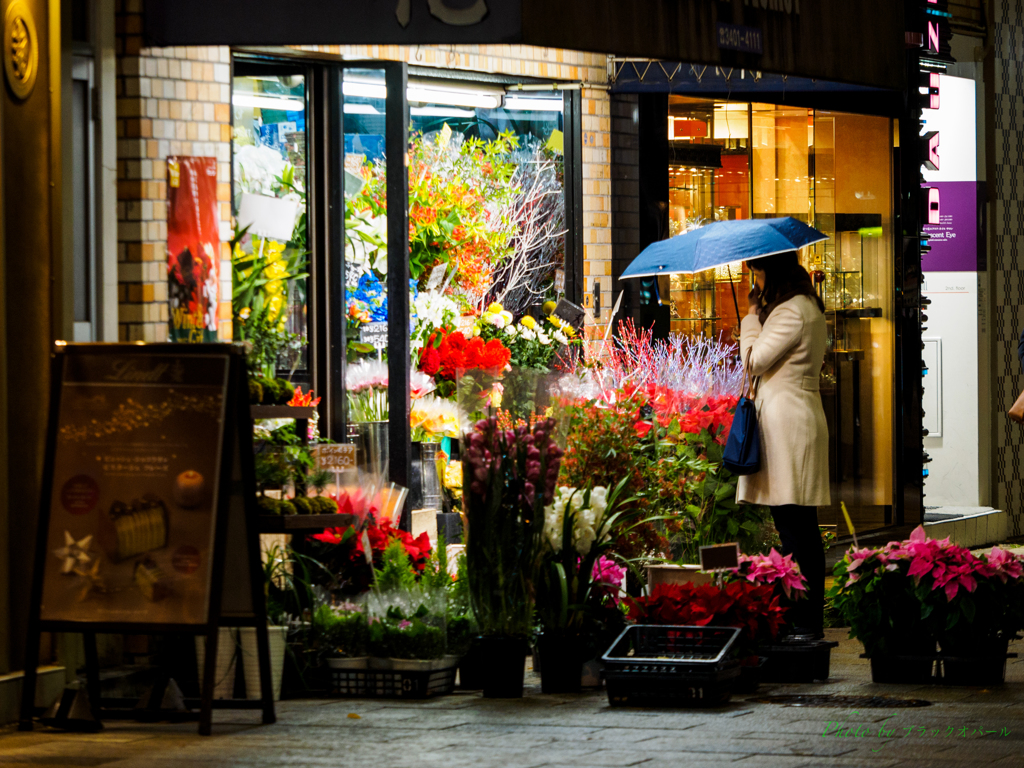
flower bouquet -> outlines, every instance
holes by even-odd
[[[871,662],[875,682],[930,681],[936,646],[955,658],[986,657],[999,659],[999,678],[1005,661],[1005,644],[1024,624],[1022,609],[1022,562],[1012,554],[995,546],[988,555],[978,557],[947,539],[928,539],[923,526],[918,526],[906,541],[889,543],[880,548],[850,549],[834,569],[835,585],[829,594],[841,616],[849,623],[851,636],[860,639]]]
[[[468,586],[475,616],[492,656],[490,674],[484,696],[521,697],[527,639],[533,623],[533,573],[544,524],[544,507],[553,502],[561,452],[550,437],[555,422],[547,419],[502,430],[496,417],[479,421],[465,439],[463,451]]]

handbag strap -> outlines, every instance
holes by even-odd
[[[760,381],[762,376],[753,376],[750,371],[750,356],[752,351],[752,347],[748,349],[743,369],[743,378],[741,384],[741,397],[745,397],[751,401],[755,400]]]

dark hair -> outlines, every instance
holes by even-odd
[[[825,309],[823,302],[816,292],[809,274],[800,264],[797,251],[787,251],[762,258],[752,262],[752,266],[765,271],[765,283],[758,296],[759,318],[763,325],[771,313],[778,305],[799,295],[805,295],[813,298],[822,314]]]

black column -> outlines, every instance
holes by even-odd
[[[387,203],[388,262],[387,288],[388,292],[389,442],[390,480],[407,488],[411,485],[410,408],[409,378],[410,370],[410,339],[408,207],[408,178],[407,159],[409,128],[409,115],[407,99],[408,70],[406,63],[389,63],[384,66],[387,92],[386,107],[386,134],[385,141],[387,165],[386,193]],[[401,526],[408,531],[411,523],[408,506],[401,516]]]

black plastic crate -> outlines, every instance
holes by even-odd
[[[394,670],[358,670],[330,669],[331,683],[330,696],[341,697],[396,698],[423,699],[453,693],[457,666],[451,666],[442,669],[418,671]]]
[[[761,682],[770,683],[810,683],[816,680],[827,680],[830,673],[830,659],[831,649],[839,646],[837,641],[821,641],[804,644],[776,644],[760,647],[759,652],[765,659],[761,672]]]
[[[635,625],[625,629],[602,657],[610,705],[713,706],[723,704],[729,699],[740,674],[740,662],[735,657],[735,646],[740,630],[730,627]]]

